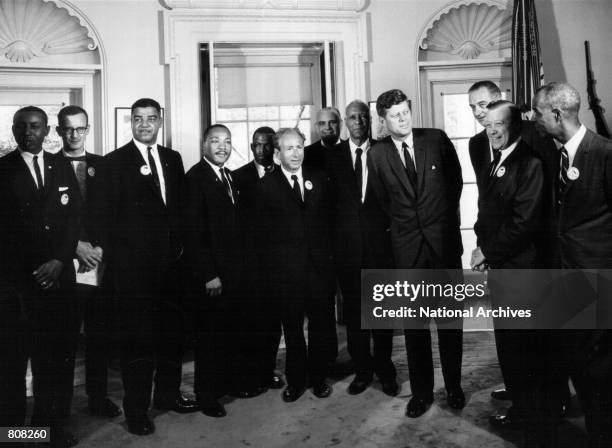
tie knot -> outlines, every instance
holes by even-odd
[[[150,152],[152,151],[152,147],[151,146],[147,146],[147,151]]]
[[[34,154],[33,159],[35,162],[38,160],[38,156],[36,155],[35,156]]]
[[[297,175],[293,174],[295,175],[291,175],[291,179],[294,181],[297,181],[298,179]]]
[[[402,142],[402,149],[407,150],[409,147],[406,142]]]
[[[357,148],[356,149],[356,154],[357,156],[361,156],[363,152],[363,150],[359,147]]]

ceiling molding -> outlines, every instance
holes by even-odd
[[[369,0],[160,0],[161,5],[169,9],[177,9],[181,8],[188,9],[259,9],[282,10],[320,10],[343,11],[352,11],[357,12],[362,11],[369,5]]]

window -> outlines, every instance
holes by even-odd
[[[305,136],[307,146],[312,140],[314,113],[323,105],[325,93],[326,77],[333,78],[332,70],[326,75],[324,68],[332,53],[327,45],[319,43],[216,43],[200,45],[202,113],[204,123],[221,123],[226,125],[232,133],[233,152],[226,165],[233,170],[252,160],[250,145],[254,131],[259,127],[268,126],[276,130],[282,127],[298,127]]]

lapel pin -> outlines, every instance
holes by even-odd
[[[575,167],[571,167],[568,171],[567,174],[569,179],[573,181],[579,178],[580,174],[579,170]]]
[[[505,172],[506,171],[504,166],[501,166],[497,171],[496,175],[500,178],[504,176]]]
[[[69,195],[67,193],[63,193],[60,199],[62,205],[67,205],[69,201]]]
[[[436,170],[436,165],[432,165],[431,168],[432,170]]]
[[[313,186],[312,182],[308,180],[306,180],[304,184],[306,190],[312,190]]]
[[[140,173],[145,176],[149,175],[151,172],[151,171],[148,165],[142,165],[140,169]]]
[[[87,171],[87,172],[90,177],[94,177],[95,175],[95,168],[93,167],[89,167]]]

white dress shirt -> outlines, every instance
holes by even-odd
[[[405,168],[406,166],[406,162],[404,158],[404,154],[402,146],[403,142],[407,144],[409,153],[412,159],[416,171],[416,162],[414,150],[413,138],[413,134],[411,133],[403,140],[397,140],[392,137],[392,140],[395,145],[399,155]]]
[[[521,139],[520,137],[509,146],[501,151],[501,154],[500,159],[498,163],[494,169],[492,174],[495,174],[504,161],[514,150],[518,144]],[[491,146],[491,151],[493,151],[492,147]]]
[[[281,165],[281,169],[283,173],[287,179],[292,189],[293,187],[293,180],[290,176],[297,176],[298,183],[300,187],[301,196],[303,201],[304,197],[304,183],[303,179],[302,168],[300,167],[297,171],[293,173],[288,171]]]
[[[45,172],[44,165],[44,160],[43,156],[45,151],[41,150],[37,155],[38,157],[37,162],[40,169],[41,176],[43,181],[43,186],[39,186],[37,181],[36,174],[34,168],[34,160],[33,158],[35,154],[25,151],[18,149],[30,172],[33,178],[35,185],[39,188],[44,187]]]
[[[354,169],[356,158],[356,148],[362,148],[361,162],[362,166],[362,181],[361,202],[365,201],[365,196],[366,192],[368,175],[367,160],[367,154],[370,148],[370,141],[366,140],[361,146],[357,146],[349,137],[349,145],[351,156],[353,169]]]
[[[159,155],[156,143],[149,145],[144,144],[134,139],[132,140],[140,152],[145,162],[150,170],[147,147],[151,147],[151,153],[156,166],[160,184],[160,188],[162,196],[164,203],[166,203],[166,189],[165,180],[163,172],[162,165]]]
[[[569,167],[573,167],[573,162],[579,146],[585,135],[587,130],[585,126],[581,125],[579,129],[564,145],[555,139],[555,144],[559,150],[563,145],[568,153],[569,163]]]

